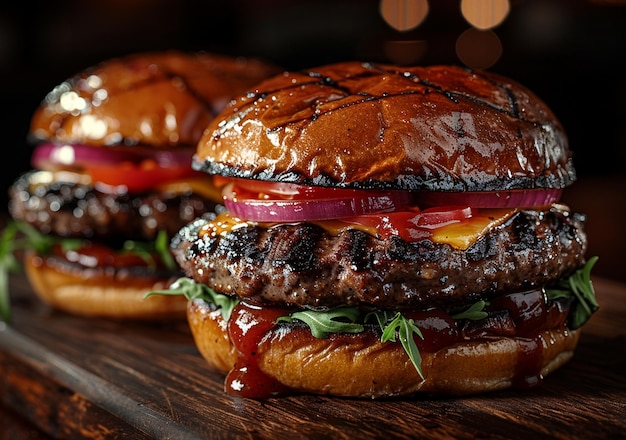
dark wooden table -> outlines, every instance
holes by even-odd
[[[315,396],[298,396],[258,401],[229,396],[223,393],[223,378],[209,370],[196,350],[185,322],[162,324],[125,323],[75,317],[50,310],[35,298],[23,276],[13,276],[11,280],[12,324],[0,324],[0,419],[5,430],[0,438],[16,439],[15,432],[28,432],[28,438],[160,438],[165,439],[228,438],[280,439],[317,438],[354,439],[407,438],[571,439],[626,438],[626,285],[601,278],[593,279],[601,309],[587,324],[573,361],[548,377],[539,388],[459,398],[417,398],[381,401],[344,399]],[[30,428],[19,429],[24,419],[39,429],[38,434]],[[8,418],[23,413],[23,420],[17,421]]]

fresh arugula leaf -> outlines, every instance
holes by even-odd
[[[131,240],[126,240],[123,245],[123,250],[129,252],[133,252],[137,254],[153,269],[156,265],[153,255],[155,251],[160,257],[167,269],[172,270],[176,269],[177,266],[169,249],[169,237],[165,231],[161,230],[157,235],[154,242],[143,242]]]
[[[288,316],[278,318],[276,322],[291,322],[295,319],[302,321],[308,325],[313,336],[317,338],[326,338],[331,333],[361,333],[364,329],[362,324],[356,323],[361,314],[356,307],[340,307],[331,310],[321,311],[306,310],[293,313]]]
[[[238,297],[233,297],[216,292],[205,284],[198,283],[191,279],[186,277],[181,277],[172,283],[168,289],[148,292],[144,295],[144,299],[156,294],[165,295],[183,295],[187,300],[202,299],[215,305],[221,309],[221,315],[226,322],[229,318],[235,306],[239,303]]]
[[[177,264],[174,259],[170,250],[170,239],[168,235],[165,230],[160,230],[157,235],[154,246],[156,251],[160,256],[165,266],[169,270],[174,270],[177,268]]]
[[[381,330],[385,328],[388,322],[392,321],[395,317],[397,313],[387,310],[376,310],[378,311],[369,312],[365,317],[365,322],[370,322],[372,317],[375,318]]]
[[[423,340],[423,335],[419,328],[415,325],[413,319],[408,319],[398,311],[393,318],[383,329],[383,333],[381,338],[381,342],[391,341],[395,343],[397,337],[401,344],[421,378],[424,379],[421,367],[422,358],[418,348],[415,342],[414,336],[416,335]]]
[[[11,319],[10,306],[9,283],[9,272],[14,272],[19,270],[20,266],[14,255],[16,242],[15,238],[18,231],[18,226],[14,223],[9,223],[3,231],[0,237],[0,320],[8,323]]]
[[[0,241],[0,262],[6,267],[12,270],[18,270],[20,266],[14,255],[16,241],[15,237],[18,231],[17,225],[10,223],[3,231]]]
[[[489,314],[483,310],[487,304],[487,302],[483,300],[480,300],[470,306],[469,308],[462,312],[456,314],[452,316],[453,319],[458,320],[462,319],[471,320],[480,320],[486,318]]]
[[[584,267],[580,268],[567,279],[560,280],[558,284],[554,287],[546,290],[549,299],[565,298],[573,296],[575,300],[570,311],[569,318],[569,327],[573,330],[579,328],[599,309],[590,275],[592,269],[599,257],[595,256],[587,261]]]

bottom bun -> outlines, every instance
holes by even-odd
[[[434,352],[422,352],[422,380],[400,343],[382,342],[374,332],[368,331],[357,334],[336,334],[324,339],[314,338],[306,326],[291,325],[287,328],[281,325],[269,331],[261,341],[255,357],[262,372],[294,392],[335,395],[336,396],[377,398],[409,395],[417,393],[460,395],[480,393],[516,387],[531,387],[572,358],[581,333],[562,327],[541,332],[533,338],[493,337],[459,342]],[[189,301],[187,319],[198,350],[212,368],[227,374],[237,364],[237,353],[229,338],[226,324],[218,310],[201,300]]]
[[[140,276],[134,277],[127,275],[120,279],[118,275],[107,271],[97,271],[81,270],[61,264],[52,264],[50,259],[38,255],[31,251],[24,254],[24,264],[26,275],[34,291],[41,300],[55,309],[79,316],[121,319],[154,320],[184,319],[188,302],[181,296],[155,295],[145,298],[147,292],[167,289],[173,279],[150,276]]]

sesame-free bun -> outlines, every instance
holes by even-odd
[[[572,357],[580,335],[578,330],[570,331],[563,326],[539,332],[534,338],[494,337],[463,341],[432,352],[421,352],[424,380],[420,377],[399,343],[382,343],[377,335],[371,332],[355,334],[334,334],[326,338],[314,338],[307,327],[292,326],[287,330],[272,330],[261,341],[255,354],[260,369],[267,375],[295,392],[351,397],[384,398],[421,393],[463,395],[534,385],[533,381],[546,376],[563,365]],[[200,299],[188,303],[187,319],[198,350],[211,368],[222,373],[228,373],[237,362],[237,353],[228,336],[227,325],[219,311]]]
[[[242,95],[212,121],[198,145],[194,166],[209,173],[273,181],[285,181],[324,186],[367,187],[383,187],[440,191],[478,191],[526,188],[562,188],[576,180],[568,142],[562,126],[547,105],[525,87],[505,77],[485,71],[474,71],[452,66],[405,67],[355,62],[344,62],[298,72],[285,72],[260,83],[253,94]]]
[[[195,146],[204,128],[232,97],[253,88],[255,83],[277,72],[277,67],[258,59],[237,58],[203,52],[187,53],[174,51],[140,53],[108,60],[87,69],[61,83],[50,92],[31,118],[30,134],[35,140],[107,146],[141,145],[163,149],[180,145]]]
[[[219,198],[208,177],[205,182],[190,169],[188,174],[180,174],[181,164],[190,167],[190,156],[207,125],[232,97],[252,88],[259,81],[277,72],[277,68],[264,61],[199,52],[186,53],[173,51],[147,52],[110,59],[88,68],[62,82],[48,94],[33,114],[29,133],[33,144],[43,144],[44,150],[35,150],[32,163],[36,168],[51,167],[42,171],[25,173],[12,185],[9,209],[14,220],[25,222],[47,235],[81,239],[106,248],[96,267],[74,264],[51,255],[28,253],[25,262],[26,272],[34,290],[41,299],[56,309],[77,315],[129,319],[169,319],[185,317],[186,301],[180,297],[154,295],[144,299],[146,292],[166,289],[179,273],[176,268],[146,267],[144,260],[138,263],[127,258],[115,266],[111,262],[118,247],[129,240],[137,243],[152,242],[162,230],[170,236],[191,219],[214,207]],[[136,175],[119,158],[118,173],[110,172],[112,160],[118,160],[110,150],[138,153],[143,168],[158,162],[160,176],[152,180]],[[117,183],[103,183],[89,171],[83,172],[81,160],[96,168],[102,162],[104,173],[124,177]],[[44,147],[75,145],[51,161]],[[126,184],[140,181],[148,184],[127,191]],[[141,251],[127,253],[139,256]]]
[[[104,268],[89,270],[85,268],[62,263],[49,256],[41,256],[32,251],[25,251],[23,263],[26,275],[36,295],[45,303],[55,309],[78,316],[136,320],[172,320],[185,318],[187,303],[182,296],[154,295],[144,298],[147,292],[167,289],[172,280],[168,277],[145,273],[141,276],[121,271],[115,272]]]

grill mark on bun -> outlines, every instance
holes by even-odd
[[[355,92],[348,87],[342,86],[342,83],[369,76],[375,76],[370,73],[364,73],[348,77],[338,81],[314,71],[302,71],[303,74],[320,80],[294,84],[290,87],[247,95],[252,100],[240,106],[237,110],[245,115],[247,107],[252,107],[268,97],[280,91],[311,86],[331,87],[345,94],[345,98],[351,95],[359,95],[364,97],[361,101],[350,102],[323,113],[314,110],[310,117],[294,120],[269,128],[269,131],[276,131],[290,125],[310,119],[314,121],[329,112],[341,110],[373,101],[379,101],[407,95],[425,95],[431,92],[431,88],[457,105],[461,98],[506,114],[520,121],[524,121],[519,112],[517,100],[513,92],[504,84],[493,80],[471,69],[463,69],[467,72],[480,77],[502,90],[508,97],[510,105],[509,109],[493,104],[466,93],[459,93],[446,89],[445,85],[438,84],[424,79],[415,74],[397,70],[386,69],[380,66],[376,66],[370,63],[363,63],[364,66],[380,74],[392,75],[408,79],[414,84],[421,84],[425,88],[420,91],[406,91],[396,94],[384,93],[379,96],[372,95],[365,92]],[[317,103],[312,103],[311,108],[315,107]]]
[[[333,187],[362,188],[386,188],[441,191],[482,191],[539,188],[562,188],[574,182],[576,177],[565,132],[551,110],[529,90],[515,82],[495,74],[449,66],[415,67],[404,68],[349,61],[302,72],[286,72],[258,84],[254,92],[239,97],[210,124],[198,146],[193,168],[212,174]]]

